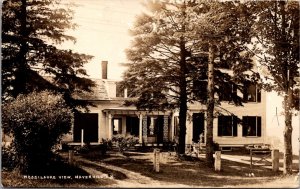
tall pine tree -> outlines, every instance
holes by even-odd
[[[245,78],[243,72],[252,68],[251,59],[251,54],[247,53],[242,53],[245,49],[245,45],[249,39],[247,32],[241,33],[239,24],[243,22],[237,18],[241,15],[241,11],[231,10],[232,9],[237,9],[233,3],[211,3],[204,1],[201,3],[194,3],[189,1],[178,4],[172,3],[165,3],[157,1],[148,4],[149,13],[141,15],[137,20],[133,33],[134,39],[131,47],[128,51],[128,57],[132,62],[124,76],[125,81],[124,85],[131,88],[134,96],[138,97],[135,103],[138,108],[153,109],[168,109],[179,108],[179,143],[178,154],[183,154],[185,150],[186,120],[187,116],[187,102],[199,101],[203,103],[208,103],[207,96],[213,96],[210,100],[214,104],[219,100],[214,98],[215,93],[222,94],[224,88],[228,88],[234,85],[242,91],[242,86],[243,80],[251,80],[251,76]],[[215,66],[215,73],[210,78],[215,79],[215,84],[210,85],[212,90],[209,95],[205,94],[207,90],[208,76],[207,77],[209,57],[208,57],[210,44],[216,50],[215,58],[210,58],[210,62],[214,61],[218,56],[220,63]],[[242,99],[237,96],[231,95],[231,101],[238,105],[242,105]],[[225,67],[234,70],[234,74],[230,74],[226,71],[221,70]],[[208,145],[212,147],[212,124],[211,127],[211,135]],[[211,116],[210,121],[213,121],[214,108],[211,109]],[[214,27],[221,31],[216,32],[210,31]],[[212,149],[208,158],[211,165]],[[242,34],[241,38],[235,37]]]
[[[172,108],[179,108],[179,127],[178,154],[185,154],[185,148],[186,123],[187,111],[187,107],[188,97],[191,92],[191,79],[189,79],[190,71],[189,67],[192,61],[191,54],[196,53],[196,49],[193,47],[194,41],[188,33],[192,23],[189,22],[185,4],[174,4],[156,1],[149,1],[147,5],[148,13],[139,16],[136,21],[135,27],[132,31],[134,38],[131,48],[127,50],[128,58],[131,62],[128,71],[124,74],[125,85],[135,90],[132,92],[139,98],[135,103],[139,109],[162,110]]]
[[[73,99],[72,94],[76,91],[84,90],[89,91],[94,84],[91,80],[84,78],[88,73],[81,67],[93,57],[83,54],[75,53],[70,50],[59,49],[57,46],[65,41],[70,40],[75,42],[75,38],[66,34],[65,30],[74,28],[75,26],[72,22],[72,11],[69,6],[62,6],[59,0],[4,0],[2,10],[2,99],[4,100],[15,97],[22,93],[28,93],[34,90],[38,90],[49,89],[63,94],[66,101],[72,108],[83,105],[82,103]],[[47,75],[52,79],[45,79]]]
[[[207,107],[206,132],[205,141],[206,139],[206,160],[208,165],[212,167],[213,165],[213,120],[218,110],[216,109],[221,101],[228,101],[236,105],[242,105],[243,99],[237,95],[236,91],[243,93],[246,82],[256,83],[259,78],[258,74],[250,71],[253,67],[253,60],[252,62],[253,53],[247,52],[248,46],[251,42],[251,36],[249,32],[251,25],[246,18],[249,16],[245,14],[246,7],[242,4],[234,2],[201,1],[196,6],[192,7],[193,11],[191,11],[194,15],[193,22],[196,23],[195,34],[199,39],[198,48],[207,53],[207,63],[204,68],[206,71],[206,77],[202,78],[207,82],[207,101],[205,102]],[[201,86],[198,90],[205,91],[205,87]],[[225,93],[228,97],[224,98]],[[216,99],[216,93],[218,97]]]

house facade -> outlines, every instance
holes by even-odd
[[[75,114],[72,132],[63,140],[74,143],[87,142],[94,144],[102,143],[102,139],[110,139],[115,135],[120,134],[125,136],[130,135],[138,137],[140,144],[158,146],[162,145],[165,143],[175,141],[178,133],[179,118],[179,114],[178,110],[158,111],[151,111],[139,110],[133,106],[123,106],[124,102],[127,98],[127,91],[122,91],[118,90],[118,81],[107,79],[107,62],[102,60],[102,79],[96,79],[97,86],[93,92],[80,97],[79,98],[93,102],[94,106],[89,107],[89,113],[83,113]],[[264,144],[266,136],[266,93],[260,90],[254,85],[248,87],[246,93],[241,94],[246,101],[242,106],[236,106],[225,99],[219,106],[215,107],[216,111],[214,122],[213,135],[214,141],[224,148],[239,147],[250,144]],[[196,102],[188,104],[188,112],[186,124],[186,144],[201,142],[205,143],[204,138],[206,130],[206,120],[205,105]]]

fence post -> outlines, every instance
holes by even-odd
[[[73,150],[69,150],[68,161],[69,164],[72,165],[73,165],[73,161],[74,151]]]
[[[83,147],[84,143],[84,129],[81,129],[81,147]]]
[[[215,171],[221,171],[221,151],[216,151],[215,154],[215,163],[214,166],[215,164],[214,168],[215,166]]]
[[[159,172],[159,165],[160,161],[159,163],[160,159],[160,150],[158,149],[154,149],[154,157],[153,162],[154,170],[155,172]]]
[[[250,169],[252,169],[252,157],[253,153],[252,155],[252,149],[250,149]]]
[[[279,171],[279,150],[277,149],[273,149],[272,152],[272,170],[275,172]]]

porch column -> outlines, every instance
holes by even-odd
[[[112,139],[113,130],[112,125],[112,114],[108,113],[108,139]]]
[[[168,118],[169,116],[168,115],[164,115],[164,119],[163,130],[163,142],[168,142]]]
[[[141,144],[143,140],[143,116],[141,113],[139,116],[139,143]]]
[[[171,140],[174,141],[174,136],[175,128],[174,123],[174,119],[175,117],[173,112],[171,115],[171,121],[170,125],[171,129]]]
[[[143,135],[143,140],[146,144],[147,142],[147,116],[145,116],[141,119],[143,120],[142,122],[142,126],[143,128],[142,127]]]

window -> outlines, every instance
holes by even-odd
[[[114,118],[113,121],[113,133],[114,135],[119,134],[123,133],[122,132],[122,119],[120,118]]]
[[[245,102],[261,102],[261,92],[256,85],[252,84],[247,84],[249,85],[245,85],[244,91],[243,98]]]
[[[251,116],[243,116],[243,136],[255,136],[260,137],[261,135],[261,117]]]
[[[237,117],[235,116],[223,116],[223,115],[218,117],[218,136],[237,136]]]
[[[219,96],[219,100],[224,101],[232,101],[237,95],[237,89],[236,85],[230,84],[227,83],[226,85],[224,82],[224,85],[220,86]]]
[[[116,85],[116,97],[124,97],[124,90],[120,82],[117,82]]]

